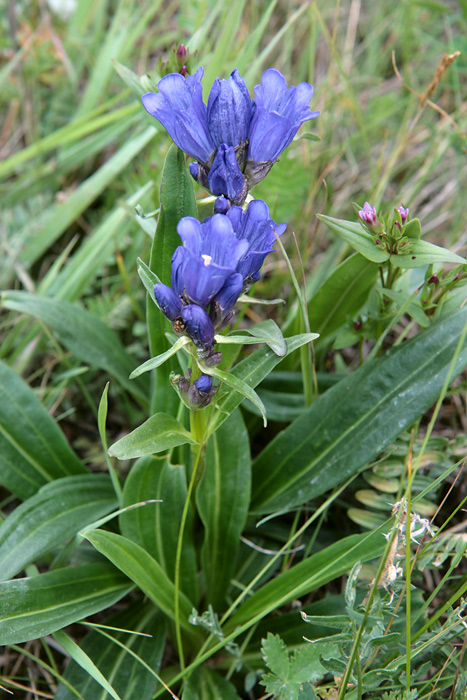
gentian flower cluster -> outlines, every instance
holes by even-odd
[[[154,292],[157,305],[171,322],[176,333],[188,335],[196,346],[201,357],[214,363],[218,357],[213,352],[215,334],[228,324],[238,297],[259,279],[261,267],[267,254],[272,251],[276,235],[282,235],[286,228],[286,224],[276,225],[270,216],[267,205],[261,200],[252,200],[245,212],[238,206],[229,207],[223,197],[216,202],[214,215],[201,222],[192,217],[183,217],[176,228],[184,244],[176,249],[172,258],[171,277],[171,288],[161,283],[155,285]]]
[[[194,75],[168,74],[158,82],[159,93],[146,93],[142,99],[145,109],[163,125],[179,148],[197,161],[188,167],[193,178],[217,196],[223,195],[235,204],[242,204],[251,188],[265,177],[281,153],[289,146],[301,124],[316,117],[320,113],[310,111],[309,103],[313,93],[313,87],[306,82],[288,88],[285,78],[278,70],[268,69],[263,73],[260,84],[254,88],[254,100],[250,97],[246,84],[236,68],[227,80],[216,79],[211,89],[207,104],[203,102],[201,80],[204,71],[201,66]]]

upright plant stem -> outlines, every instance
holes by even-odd
[[[190,480],[188,488],[181,520],[177,544],[175,567],[175,578],[174,582],[175,594],[174,606],[175,618],[175,625],[176,639],[181,669],[184,670],[185,666],[180,621],[180,604],[179,600],[180,586],[180,577],[181,559],[184,531],[192,494],[196,480],[197,471],[201,461],[201,457],[204,445],[200,443],[197,448]]]

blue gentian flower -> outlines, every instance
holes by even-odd
[[[254,88],[256,110],[250,125],[249,134],[248,160],[256,163],[265,162],[274,162],[279,156],[290,144],[302,123],[318,116],[320,112],[310,112],[309,103],[313,94],[313,88],[307,81],[288,88],[285,78],[278,70],[268,69],[263,73],[260,84]]]
[[[259,277],[259,271],[266,257],[272,250],[277,236],[282,236],[288,224],[276,224],[269,215],[269,211],[265,202],[261,200],[252,200],[245,213],[240,206],[231,207],[227,212],[226,216],[231,222],[238,240],[248,240],[248,250],[237,266],[237,270],[246,282],[256,281]]]
[[[306,82],[288,88],[285,79],[279,71],[271,69],[264,72],[259,85],[254,88],[255,98],[251,100],[244,80],[235,68],[227,80],[216,79],[210,91],[207,106],[203,103],[201,83],[203,69],[199,68],[194,75],[185,78],[179,74],[168,74],[158,83],[159,93],[146,93],[142,98],[145,109],[162,123],[178,147],[198,162],[190,164],[190,174],[202,185],[216,195],[223,195],[236,204],[242,204],[251,188],[265,177],[279,156],[291,142],[301,124],[305,121],[315,118],[320,112],[312,112],[308,106],[313,92],[312,86]]]
[[[284,232],[286,224],[276,225],[270,216],[267,205],[261,200],[253,200],[245,213],[240,206],[225,207],[226,200],[221,199],[217,210],[227,211],[225,214],[217,213],[201,222],[192,217],[183,217],[176,228],[183,244],[177,248],[172,258],[171,277],[171,288],[161,283],[156,284],[154,288],[155,299],[162,313],[171,320],[176,331],[188,335],[199,349],[208,357],[212,354],[215,332],[220,330],[228,324],[239,296],[259,278],[259,272],[266,256],[273,248],[276,237]]]
[[[184,217],[177,226],[177,230],[183,242],[183,247],[178,248],[172,262],[172,286],[177,294],[191,303],[197,303],[205,309],[234,273],[241,258],[247,253],[249,245],[247,240],[240,240],[236,237],[229,219],[221,214],[216,214],[201,223],[193,217]]]

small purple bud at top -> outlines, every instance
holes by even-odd
[[[365,202],[363,210],[359,210],[358,214],[362,221],[369,225],[373,225],[377,219],[376,209],[367,202]]]
[[[214,214],[226,214],[229,209],[230,209],[231,205],[229,200],[223,196],[219,196],[216,200],[214,204]]]
[[[180,44],[176,52],[177,57],[183,58],[186,56],[187,52],[187,50],[184,44]]]
[[[435,274],[433,274],[428,280],[427,282],[428,284],[439,285],[440,281],[438,276]]]
[[[212,386],[212,378],[208,375],[204,374],[197,379],[194,383],[196,387],[200,392],[207,393],[211,390]]]
[[[154,288],[154,293],[157,304],[164,315],[173,322],[180,316],[182,308],[182,304],[180,299],[174,291],[169,287],[161,283],[157,283]]]
[[[404,224],[407,220],[409,212],[409,208],[404,208],[402,204],[398,209],[398,211],[401,217],[402,223]]]
[[[187,334],[198,348],[203,349],[208,349],[212,347],[214,343],[214,335],[215,333],[213,324],[206,312],[202,307],[195,304],[191,304],[183,307],[181,315],[185,328]]]
[[[362,326],[362,322],[359,320],[358,320],[354,322],[354,329],[355,331],[359,331],[360,330]]]

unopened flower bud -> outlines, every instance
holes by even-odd
[[[185,58],[187,54],[187,50],[184,44],[180,44],[176,52],[177,57],[181,58]]]
[[[180,299],[174,291],[169,287],[161,283],[157,283],[154,288],[154,294],[157,304],[164,315],[173,322],[180,316],[182,308],[182,304]]]
[[[371,227],[377,220],[376,209],[367,202],[365,202],[363,209],[358,212],[358,214],[362,221]]]
[[[203,374],[194,382],[194,384],[199,392],[207,393],[211,390],[212,386],[212,379],[209,375]]]
[[[428,284],[439,285],[440,281],[438,276],[435,274],[433,274],[428,280],[427,282]]]
[[[407,220],[409,212],[409,208],[404,208],[404,206],[402,205],[398,208],[397,212],[398,211],[401,217],[402,223],[404,224]]]
[[[213,352],[215,353],[211,353],[204,361],[204,364],[208,367],[212,367],[218,365],[222,360],[222,352]]]
[[[214,341],[214,327],[212,322],[206,312],[202,307],[195,304],[186,305],[182,310],[181,315],[185,328],[187,334],[198,348],[205,350],[212,348]]]
[[[226,214],[229,209],[230,209],[231,205],[229,200],[223,196],[219,196],[216,200],[214,204],[214,214]]]

